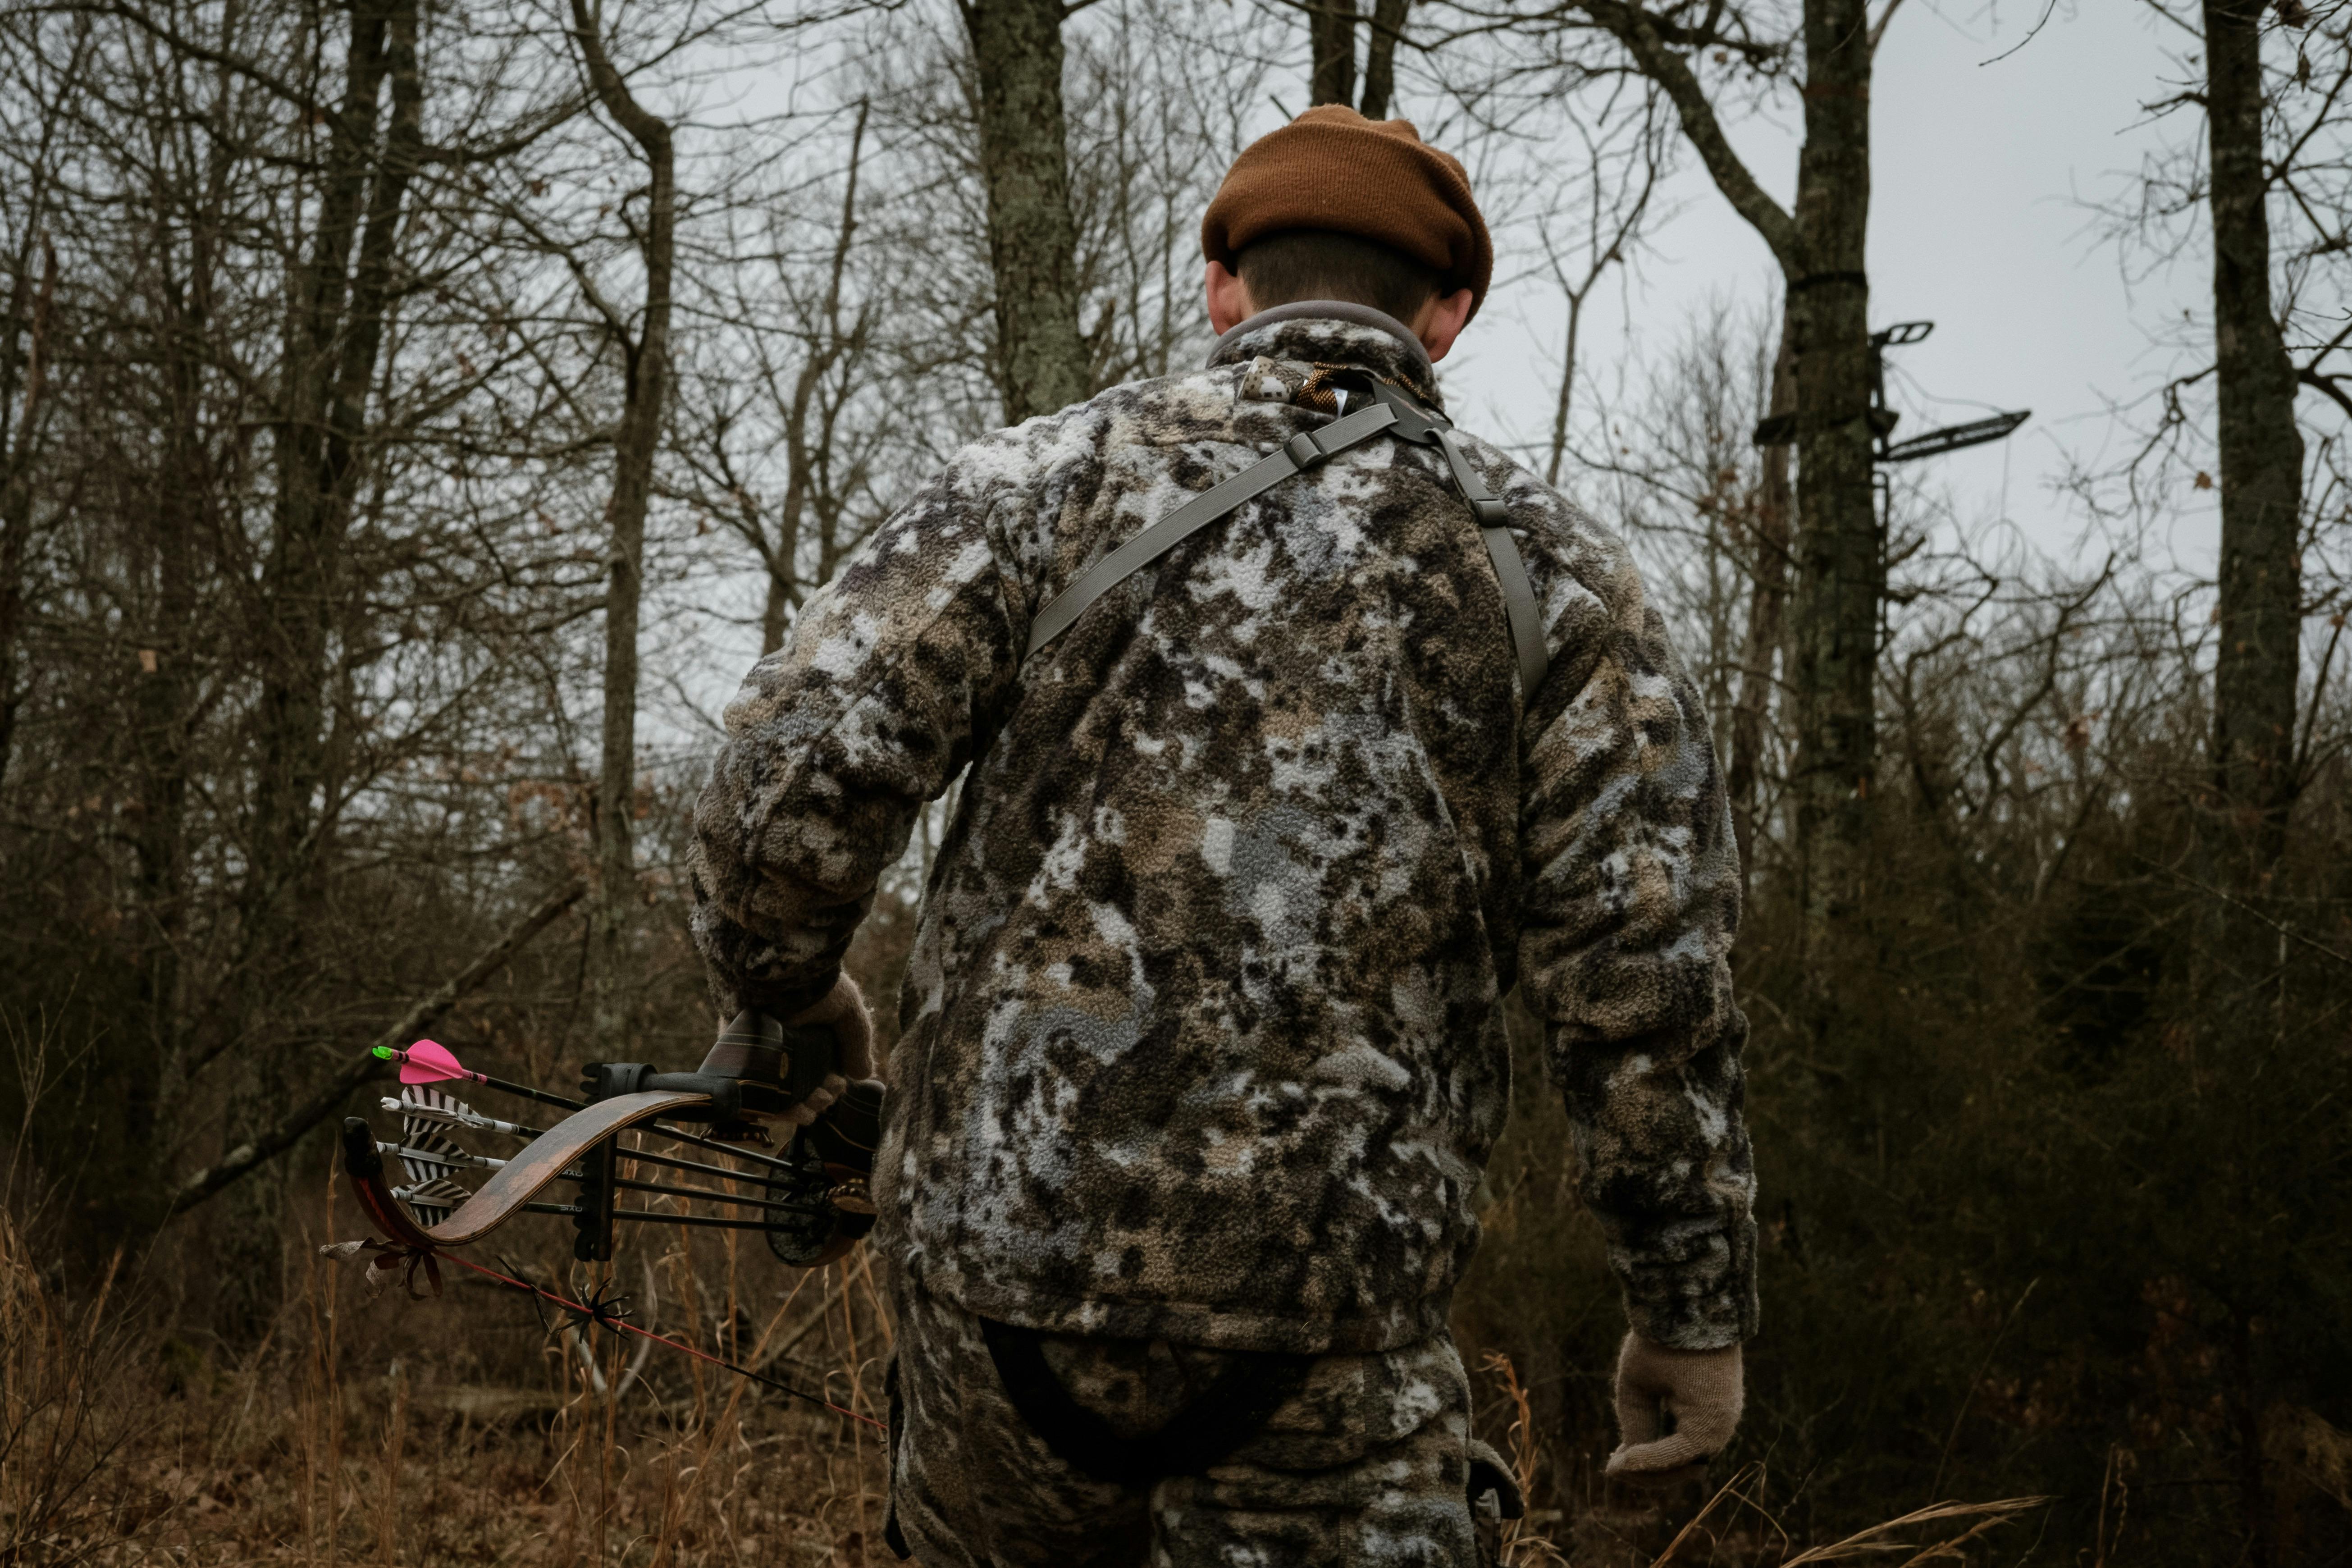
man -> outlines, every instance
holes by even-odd
[[[1460,167],[1401,121],[1375,124],[1336,106],[1314,110],[1241,155],[1203,222],[1214,350],[1203,372],[1118,387],[965,448],[819,595],[727,710],[730,740],[697,815],[697,930],[723,1011],[855,1013],[839,960],[920,808],[971,766],[931,880],[905,984],[876,1194],[897,1310],[892,1542],[934,1568],[1097,1563],[1450,1564],[1475,1561],[1471,1501],[1470,1390],[1446,1328],[1450,1294],[1475,1244],[1475,1194],[1509,1094],[1501,997],[1517,982],[1538,1016],[1633,1321],[1620,1364],[1621,1474],[1680,1473],[1727,1442],[1740,1408],[1739,1342],[1754,1330],[1752,1187],[1727,955],[1738,918],[1736,854],[1703,712],[1619,542],[1492,446],[1442,433],[1434,374],[1488,286],[1492,247]],[[1272,462],[1267,487],[1125,575],[1110,552],[1223,481]],[[1374,408],[1394,423],[1328,456],[1315,438]]]

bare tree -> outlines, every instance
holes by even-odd
[[[9,97],[37,119],[37,124],[10,128],[9,150],[21,153],[0,196],[0,242],[5,242],[8,293],[0,344],[0,784],[5,781],[19,696],[17,661],[34,516],[34,479],[45,436],[47,360],[54,354],[55,309],[58,279],[57,243],[47,231],[61,171],[56,164],[63,98],[78,90],[92,32],[85,23],[62,39],[63,58],[51,60],[28,48],[2,79],[15,83]]]
[[[1015,422],[1085,399],[1093,390],[1080,321],[1063,90],[1065,50],[1061,28],[1070,8],[1058,0],[965,0],[961,8],[969,38],[974,82],[981,177],[987,195],[987,222],[993,276],[999,376],[1006,420]]]
[[[1358,0],[1293,0],[1307,17],[1309,47],[1308,97],[1312,105],[1337,104],[1357,108],[1367,119],[1386,119],[1393,98],[1395,51],[1404,34],[1412,0],[1376,0],[1370,16],[1363,16]],[[1360,99],[1358,89],[1357,40],[1360,23],[1367,33]]]
[[[877,333],[892,295],[882,253],[858,240],[871,100],[854,105],[836,216],[829,231],[803,237],[792,219],[803,204],[790,204],[769,216],[756,245],[773,264],[764,274],[727,271],[727,290],[708,307],[738,328],[724,334],[719,357],[691,379],[692,436],[681,441],[679,457],[694,477],[688,498],[751,547],[766,577],[760,622],[761,653],[779,648],[806,594],[827,580],[880,516],[875,484],[882,453],[903,441],[897,427],[903,402],[885,397]],[[799,247],[810,238],[818,242],[805,258]],[[771,473],[781,452],[782,475]]]
[[[1584,310],[1598,286],[1612,269],[1627,264],[1649,214],[1664,158],[1656,132],[1657,99],[1645,93],[1638,112],[1622,111],[1612,94],[1601,100],[1597,114],[1575,116],[1571,128],[1583,151],[1580,188],[1561,194],[1538,219],[1537,226],[1546,262],[1568,308],[1560,370],[1545,471],[1547,483],[1558,485],[1568,443]],[[1580,208],[1570,220],[1560,215],[1569,199]],[[1556,233],[1556,226],[1572,227],[1574,240]]]
[[[2206,780],[2198,812],[2199,950],[2193,984],[2203,1034],[2230,1066],[2232,1087],[2213,1107],[2225,1143],[2246,1160],[2274,1133],[2258,1081],[2274,1056],[2279,1072],[2294,1070],[2286,1022],[2292,906],[2277,901],[2296,800],[2311,773],[2310,742],[2337,644],[2331,634],[2310,681],[2310,721],[2302,719],[2305,617],[2333,600],[2341,626],[2341,586],[2307,599],[2306,573],[2320,578],[2327,524],[2305,487],[2339,479],[2345,414],[2350,413],[2341,258],[2352,216],[2352,163],[2346,159],[2347,93],[2352,90],[2352,11],[2208,0],[2197,8],[2152,0],[2152,9],[2190,39],[2181,91],[2154,110],[2203,109],[2203,167],[2190,146],[2174,146],[2144,173],[2137,200],[2114,211],[2127,241],[2177,253],[2200,219],[2210,225],[2212,311],[2210,341],[2187,345],[2196,365],[2164,388],[2162,424],[2130,465],[2162,473],[2188,442],[2203,439],[2182,398],[2210,379],[2221,516]],[[2271,1283],[2258,1266],[2240,1266],[2210,1285],[2220,1312],[2247,1562],[2266,1568],[2277,1552],[2265,1413],[2274,1384],[2256,1341]],[[2225,1212],[2250,1226],[2262,1200],[2237,1176]],[[2299,410],[2299,391],[2321,395]]]
[[[1550,70],[1569,89],[1631,68],[1658,85],[1719,193],[1769,247],[1784,279],[1796,403],[1799,521],[1790,684],[1797,742],[1795,868],[1813,941],[1831,941],[1856,911],[1866,868],[1876,750],[1875,687],[1879,615],[1886,581],[1874,498],[1865,241],[1870,194],[1869,106],[1873,52],[1895,4],[1872,21],[1864,0],[1803,0],[1796,14],[1773,4],[1653,7],[1622,0],[1568,0],[1558,5],[1455,5],[1454,33],[1469,41],[1497,28],[1549,51],[1537,59],[1507,56],[1495,68],[1514,78]],[[1804,134],[1792,206],[1781,207],[1730,143],[1727,116],[1752,97],[1783,86],[1801,64]]]
[[[1311,105],[1339,104],[1352,107],[1356,100],[1356,35],[1360,16],[1357,0],[1305,0],[1309,38],[1309,97]]]
[[[343,97],[328,123],[317,226],[292,303],[282,376],[275,518],[259,593],[257,630],[262,651],[253,826],[243,914],[248,949],[260,962],[254,998],[308,982],[303,952],[320,893],[317,799],[326,781],[332,637],[341,596],[365,429],[408,187],[421,160],[423,86],[417,61],[418,15],[415,0],[384,0],[352,8]],[[245,1287],[268,1286],[241,1310],[244,1331],[259,1334],[276,1310],[274,1260],[279,1247],[275,1184],[253,1183],[241,1187],[233,1237],[256,1255],[230,1277]],[[250,1135],[277,1119],[289,1089],[285,1059],[277,1050],[244,1051],[246,1091],[231,1113],[235,1130]],[[387,83],[391,99],[389,124],[377,128]]]
[[[1412,0],[1376,0],[1370,16],[1362,91],[1359,110],[1368,120],[1386,119],[1394,95],[1394,68],[1396,48],[1402,38]]]
[[[1255,106],[1263,101],[1266,68],[1245,58],[1224,63],[1207,52],[1181,21],[1129,2],[1092,10],[1086,27],[1075,29],[1071,84],[1074,210],[1079,226],[1078,263],[1087,307],[1096,321],[1089,334],[1091,374],[1097,384],[1172,374],[1207,347],[1210,337],[1200,282],[1199,219],[1244,143]]]
[[[670,124],[643,107],[607,53],[600,22],[583,0],[569,0],[574,37],[598,102],[632,142],[646,170],[644,224],[636,237],[644,271],[643,307],[626,314],[597,297],[593,300],[625,367],[624,411],[615,435],[613,489],[605,515],[609,536],[600,760],[595,799],[596,890],[591,915],[595,989],[593,1036],[600,1051],[624,1049],[629,1036],[627,941],[638,899],[632,826],[635,807],[640,614],[646,521],[667,405],[677,199],[674,143]]]
[[[2266,166],[2267,82],[2261,51],[2264,7],[2255,0],[2207,0],[2202,8],[2213,256],[2212,278],[2221,526],[2214,695],[2215,876],[2242,893],[2258,889],[2284,847],[2287,810],[2296,788],[2294,762],[2301,656],[2300,544],[2305,445],[2294,412],[2298,378],[2273,300],[2273,256],[2268,211],[2273,181]]]

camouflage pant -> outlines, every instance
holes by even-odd
[[[1472,1568],[1480,1559],[1467,1490],[1471,1471],[1467,1377],[1445,1335],[1385,1352],[1271,1358],[1149,1342],[1038,1334],[987,1323],[950,1302],[918,1290],[901,1290],[892,1386],[892,1542],[926,1568]]]

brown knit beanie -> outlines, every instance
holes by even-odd
[[[1493,245],[1459,162],[1422,142],[1413,124],[1402,119],[1373,122],[1344,105],[1311,108],[1288,125],[1260,138],[1237,157],[1203,218],[1202,241],[1205,258],[1233,268],[1239,251],[1261,237],[1289,229],[1343,233],[1386,246],[1439,272],[1444,290],[1472,289],[1474,314],[1488,289],[1493,268]]]

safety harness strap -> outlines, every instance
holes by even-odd
[[[1134,573],[1160,559],[1178,544],[1292,476],[1384,432],[1417,445],[1436,445],[1477,521],[1505,602],[1525,702],[1531,702],[1547,672],[1549,663],[1541,611],[1517,546],[1507,526],[1508,510],[1466,458],[1448,421],[1386,383],[1375,382],[1373,404],[1318,429],[1295,435],[1274,453],[1184,503],[1107,554],[1052,599],[1033,620],[1027,652],[1032,658],[1074,624],[1089,606]]]
[[[1158,1432],[1122,1438],[1102,1416],[1077,1401],[1048,1366],[1039,1332],[981,1317],[982,1336],[1008,1400],[1024,1423],[1055,1456],[1091,1479],[1128,1487],[1146,1487],[1163,1478],[1201,1474],[1258,1435],[1276,1410],[1304,1387],[1316,1357],[1278,1352],[1227,1352],[1226,1363]]]
[[[1322,428],[1296,436],[1269,456],[1186,502],[1103,557],[1045,605],[1033,621],[1028,653],[1032,657],[1064,631],[1092,604],[1129,575],[1154,562],[1192,534],[1241,507],[1282,480],[1364,441],[1396,422],[1393,409],[1377,403]]]

